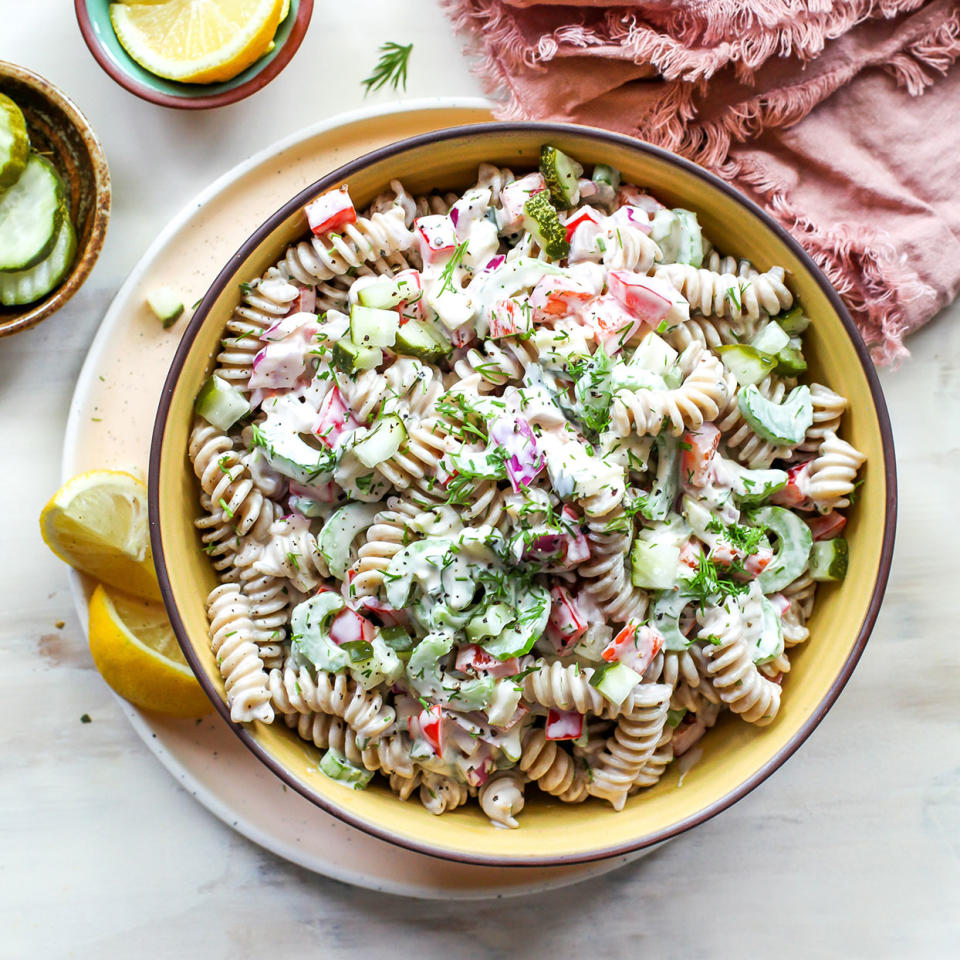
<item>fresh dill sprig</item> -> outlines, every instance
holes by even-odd
[[[413,42],[405,46],[391,41],[385,43],[379,48],[380,58],[371,75],[361,82],[365,88],[365,96],[389,83],[393,90],[397,90],[401,85],[406,92],[408,61],[413,48]]]
[[[454,289],[453,284],[453,274],[455,269],[460,265],[467,247],[469,241],[464,241],[458,245],[445,266],[440,276],[442,283],[439,291],[436,296],[440,296],[448,289]]]

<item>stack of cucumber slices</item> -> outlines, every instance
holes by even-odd
[[[67,209],[66,192],[62,179],[48,159],[31,150],[24,117],[17,105],[7,96],[0,94],[0,304],[9,307],[32,303],[46,296],[64,280],[73,262],[76,251],[76,234]]]

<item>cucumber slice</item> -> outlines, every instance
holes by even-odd
[[[595,182],[609,184],[614,190],[618,189],[621,183],[621,175],[618,170],[608,165],[602,164],[597,164],[594,168],[592,178]]]
[[[756,511],[751,518],[754,523],[775,534],[777,540],[775,556],[757,579],[765,594],[776,593],[798,578],[806,569],[813,542],[811,531],[805,522],[789,510],[781,507],[768,506]]]
[[[30,155],[24,170],[15,183],[0,195],[0,271],[22,271],[41,262],[50,254],[60,237],[60,229],[65,216],[64,188],[60,176],[49,161],[35,153]]]
[[[686,708],[676,709],[670,708],[667,713],[666,725],[674,729],[680,725],[684,718],[687,712]]]
[[[546,628],[551,608],[550,594],[544,586],[533,584],[519,597],[515,591],[515,609],[510,609],[512,622],[505,626],[498,635],[481,643],[486,652],[502,661],[521,656],[529,652]]]
[[[776,359],[768,354],[762,353],[754,346],[742,344],[735,344],[717,347],[717,352],[726,368],[732,372],[741,386],[749,386],[757,383],[766,378],[776,365]]]
[[[542,145],[540,156],[540,169],[549,190],[551,201],[560,209],[568,209],[576,205],[580,198],[578,182],[583,173],[583,166],[558,149],[549,145]]]
[[[776,355],[789,345],[790,337],[776,321],[770,321],[753,339],[750,345],[763,354]]]
[[[687,264],[697,268],[702,266],[704,252],[702,231],[695,213],[686,209],[678,208],[673,211],[680,225],[679,237],[675,257],[676,262]]]
[[[569,253],[569,243],[566,238],[566,230],[559,220],[556,209],[551,205],[548,192],[542,191],[528,198],[524,205],[523,225],[525,230],[532,234],[546,254],[553,259],[561,259]]]
[[[195,405],[196,412],[208,422],[225,432],[251,409],[249,403],[242,393],[217,375],[212,375],[204,384],[199,393]]]
[[[356,537],[373,523],[381,505],[358,502],[351,502],[337,509],[325,523],[318,537],[318,546],[321,554],[326,561],[331,574],[339,580],[345,580],[350,563],[351,547]]]
[[[343,598],[334,591],[326,590],[311,597],[293,608],[290,621],[292,639],[291,652],[296,662],[307,661],[320,671],[336,673],[347,668],[350,662],[349,657],[329,636],[329,629],[334,617],[346,606]]]
[[[381,628],[380,635],[387,647],[399,654],[409,653],[413,648],[416,642],[409,632],[404,628],[399,626]]]
[[[148,306],[161,322],[164,329],[171,327],[182,314],[185,306],[171,287],[159,287],[150,292],[146,299]]]
[[[631,567],[631,580],[634,585],[645,589],[666,590],[672,588],[677,579],[677,568],[681,547],[668,540],[651,540],[637,539],[633,545],[630,555]]]
[[[622,663],[612,663],[603,665],[594,672],[590,679],[590,684],[596,688],[607,700],[618,706],[623,703],[636,686],[642,682],[642,676]]]
[[[333,347],[331,359],[334,365],[344,372],[350,374],[375,368],[383,362],[383,351],[378,347],[360,346],[349,340],[338,340]]]
[[[752,653],[752,657],[755,663],[764,663],[774,659],[782,653],[784,647],[782,625],[779,615],[770,600],[763,596],[760,601],[763,618],[763,628],[762,633]]]
[[[762,470],[764,469],[752,470],[745,468],[739,468],[733,487],[733,495],[741,505],[756,505],[764,502],[774,493],[785,486],[789,478],[785,471],[776,469]]]
[[[376,348],[393,347],[399,326],[400,316],[396,311],[360,305],[352,305],[350,317],[350,328],[352,342],[361,348]]]
[[[400,449],[407,437],[406,429],[400,417],[396,415],[388,415],[381,418],[364,438],[354,445],[353,451],[358,460],[366,466],[372,468],[394,456]]]
[[[12,186],[24,172],[29,156],[29,139],[23,114],[14,101],[0,92],[0,191]]]
[[[393,347],[397,353],[428,361],[438,360],[452,352],[452,345],[434,326],[427,321],[421,320],[412,320],[399,327]]]
[[[353,763],[337,750],[330,748],[324,754],[319,764],[319,770],[332,780],[356,790],[362,790],[368,785],[374,773]]]
[[[787,346],[778,352],[776,356],[777,364],[775,371],[779,375],[787,377],[794,377],[802,375],[807,369],[807,363],[799,347]]]
[[[269,416],[256,427],[255,442],[264,449],[264,455],[274,469],[285,476],[303,485],[326,482],[330,480],[337,461],[337,455],[325,446],[315,447],[308,443],[280,417]]]
[[[360,306],[378,309],[390,309],[397,306],[404,299],[396,282],[388,277],[381,277],[360,288],[357,292],[357,298]]]
[[[55,245],[46,258],[28,269],[14,272],[0,272],[0,304],[7,306],[16,306],[35,302],[43,298],[63,282],[72,267],[76,252],[76,234],[72,223],[68,217],[64,216],[59,229]]]
[[[788,445],[793,446],[802,442],[813,421],[812,401],[809,388],[805,385],[797,387],[779,404],[765,398],[754,385],[749,385],[739,392],[738,405],[741,413],[748,424],[761,439],[779,446]]]
[[[683,589],[676,588],[663,591],[658,597],[654,605],[651,617],[651,622],[660,632],[664,638],[664,650],[678,652],[688,649],[694,638],[687,638],[681,631],[679,627],[679,618],[687,604],[691,602],[691,596]]]
[[[517,613],[509,605],[502,603],[497,603],[488,607],[483,613],[479,614],[466,624],[466,634],[471,641],[476,642],[487,638],[499,636],[506,627],[517,619]]]
[[[778,316],[778,322],[782,329],[790,336],[800,336],[807,328],[811,322],[810,318],[806,316],[800,306],[795,306],[785,313]]]
[[[842,581],[845,577],[848,569],[849,551],[847,542],[843,537],[816,542],[812,545],[807,569],[812,579],[816,581]]]

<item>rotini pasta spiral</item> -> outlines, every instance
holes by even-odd
[[[414,235],[405,224],[404,211],[399,205],[381,213],[375,213],[368,217],[359,217],[355,223],[345,225],[342,235],[326,234],[322,237],[312,237],[288,248],[283,263],[292,278],[304,284],[313,284],[346,273],[352,268],[358,268],[365,262],[373,262],[381,273],[391,273],[391,264],[384,259],[393,256],[392,265],[404,269],[408,265],[402,257],[398,260],[394,256],[407,250],[414,243]]]
[[[706,269],[700,269],[684,264],[665,264],[655,268],[654,275],[668,281],[690,303],[691,309],[697,309],[704,316],[727,317],[734,321],[758,321],[762,312],[772,316],[792,306],[794,297],[784,283],[784,270],[780,267],[773,267],[764,273],[757,273],[747,278],[731,274],[718,274]]]
[[[564,665],[560,660],[549,662],[541,659],[534,662],[535,669],[524,678],[524,697],[529,701],[545,707],[568,711],[573,710],[585,714],[589,713],[600,717],[611,718],[619,714],[619,708],[610,703],[589,682],[593,672],[592,668],[582,668],[575,664]]]
[[[482,810],[494,824],[514,829],[519,826],[516,816],[524,808],[524,794],[523,790],[526,778],[516,769],[502,771],[491,775],[481,787],[478,794],[478,799]]]
[[[674,753],[672,743],[674,728],[669,726],[665,726],[654,751],[640,769],[629,791],[629,795],[656,785],[662,778],[667,768],[674,758]]]
[[[792,458],[800,458],[804,455],[816,454],[828,433],[837,433],[847,402],[845,398],[820,383],[810,383],[810,390],[813,412],[813,423],[807,430],[805,438],[792,452]]]
[[[591,519],[588,523],[587,539],[590,545],[590,558],[580,566],[580,573],[585,581],[584,590],[596,603],[607,618],[618,623],[625,623],[630,620],[642,621],[646,613],[648,598],[646,593],[632,584],[627,564],[632,532],[622,508],[619,507],[605,517]]]
[[[538,728],[531,728],[525,733],[522,743],[522,752],[518,767],[524,773],[543,791],[559,798],[562,802],[573,803],[581,802],[587,796],[585,777],[576,769],[574,761],[556,742],[547,740],[543,730]]]
[[[424,771],[421,775],[421,779],[419,796],[424,807],[432,814],[439,815],[452,810],[466,803],[468,798],[468,792],[465,784],[446,776],[428,771]]]
[[[812,462],[808,482],[808,495],[819,512],[824,513],[848,507],[850,503],[849,496],[854,490],[856,474],[867,458],[850,444],[839,438],[832,431],[826,431],[817,456]]]
[[[418,536],[411,522],[422,512],[418,506],[405,500],[395,497],[388,500],[387,509],[379,512],[366,533],[366,539],[359,549],[357,559],[352,567],[351,594],[358,597],[377,595],[384,582],[383,575],[393,557],[408,543]]]
[[[250,638],[254,628],[249,616],[249,603],[237,584],[227,583],[213,589],[207,601],[207,612],[210,623],[210,641],[212,650],[225,683],[226,696],[232,720],[238,723],[259,720],[269,724],[274,717],[265,673],[256,643]]]
[[[597,757],[587,789],[589,794],[607,800],[617,811],[623,808],[630,790],[645,765],[656,749],[664,730],[672,689],[667,684],[643,684],[634,692],[631,711],[620,714],[613,734],[606,742],[605,750]]]
[[[209,498],[212,505],[220,507],[224,517],[233,523],[236,533],[241,536],[249,533],[263,511],[272,509],[264,506],[267,501],[253,483],[248,469],[241,456],[235,451],[233,441],[219,429],[199,419],[195,423],[189,439],[188,453],[203,491]]]
[[[745,421],[739,409],[736,398],[735,379],[731,374],[727,376],[729,403],[720,413],[716,425],[723,435],[725,447],[737,460],[752,469],[768,469],[775,459],[790,457],[791,448],[776,446],[760,438]],[[787,392],[787,385],[781,378],[770,376],[757,385],[761,395],[775,403],[781,403]]]
[[[616,393],[610,406],[610,428],[615,435],[623,437],[633,433],[640,435],[658,435],[666,423],[675,437],[681,435],[686,428],[698,428],[707,420],[715,420],[728,397],[728,389],[722,363],[718,358],[702,349],[699,344],[691,344],[684,353],[698,357],[693,368],[680,387],[674,389],[622,390]]]

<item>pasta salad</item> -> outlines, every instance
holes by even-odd
[[[459,194],[412,195],[398,181],[359,214],[345,184],[304,207],[305,236],[261,276],[244,283],[211,375],[198,396],[188,451],[200,486],[202,546],[222,581],[207,599],[211,641],[234,722],[282,722],[323,751],[319,769],[346,786],[363,790],[378,773],[404,801],[414,795],[434,814],[475,799],[494,825],[512,827],[533,788],[569,804],[599,797],[620,811],[630,796],[656,784],[673,760],[690,750],[725,711],[759,727],[773,722],[790,668],[789,649],[806,641],[818,583],[843,580],[847,566],[844,520],[864,457],[838,434],[846,400],[824,384],[803,383],[805,315],[779,266],[763,270],[719,252],[703,234],[695,211],[669,208],[607,165],[586,172],[576,160],[545,144],[538,170],[520,175],[483,163],[476,183]]]

